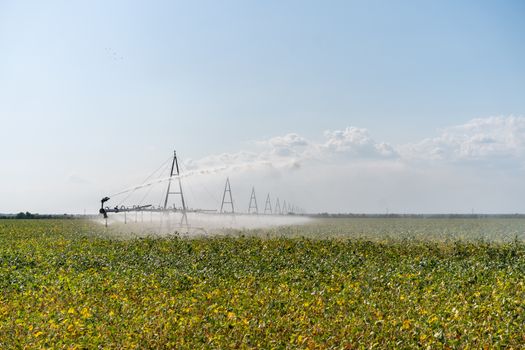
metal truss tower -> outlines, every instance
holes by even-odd
[[[277,197],[276,202],[274,209],[274,213],[279,215],[282,214],[281,209],[279,198],[278,199]]]
[[[272,207],[270,199],[270,195],[268,192],[266,199],[264,211],[264,214],[272,214]]]
[[[252,190],[249,204],[248,213],[249,214],[253,213],[252,212],[252,209],[255,209],[255,214],[258,214],[258,207],[255,192],[254,187],[252,187]]]
[[[168,202],[170,195],[179,195],[181,200],[182,208],[180,208],[182,215],[180,223],[181,227],[182,225],[188,226],[187,210],[181,183],[180,172],[176,151],[174,151],[174,154],[170,174],[170,176],[168,180],[168,184],[164,204],[164,210],[168,210]],[[175,176],[178,183],[179,190],[174,192],[171,191],[171,187],[172,181]],[[177,209],[174,202],[173,207],[174,211],[177,211]]]
[[[224,204],[231,205],[231,212],[227,212],[233,214],[234,214],[234,206],[232,196],[231,188],[229,180],[227,177],[225,187],[223,194],[223,197],[221,205],[220,213],[226,213],[224,210]],[[229,202],[226,198],[227,192],[229,197]]]
[[[182,187],[180,173],[176,151],[174,151],[174,154],[171,169],[170,176],[168,182],[166,194],[164,204],[164,210],[168,209],[168,201],[170,195],[179,195],[181,202],[182,206],[181,210],[184,214],[187,210]],[[179,190],[174,192],[171,191],[172,179],[176,177],[178,184]],[[174,207],[176,210],[175,204]]]

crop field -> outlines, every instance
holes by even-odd
[[[123,238],[93,222],[77,220],[2,220],[0,226],[0,348],[48,348],[59,349],[126,348],[134,349],[157,348],[323,348],[342,349],[407,348],[522,348],[525,341],[525,250],[524,243],[525,219],[331,219],[312,221],[306,225],[232,232],[212,237],[187,237],[183,236]]]

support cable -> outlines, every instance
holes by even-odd
[[[142,180],[142,184],[146,183],[150,178],[167,165],[171,158],[171,157],[166,160],[166,161],[162,163],[163,164],[152,173],[143,181]],[[133,190],[126,191],[122,191],[116,194],[109,196],[112,197],[117,196],[124,193],[129,192],[129,194],[116,206],[120,206],[119,207],[134,193],[135,189],[131,189]]]
[[[206,191],[207,195],[219,206],[220,204],[219,200],[214,196],[211,193],[207,187],[203,184],[201,184],[202,188]],[[190,190],[190,192],[195,202],[196,198],[193,189],[190,183],[188,182],[186,182],[186,186],[188,186]],[[180,166],[182,170],[183,168],[182,161],[181,159],[181,164]],[[187,170],[188,169],[183,169],[185,170]]]

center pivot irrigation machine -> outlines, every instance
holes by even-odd
[[[101,206],[99,212],[106,220],[109,213],[146,212],[154,213],[177,213],[181,214],[181,226],[188,226],[187,213],[197,213],[221,215],[293,215],[304,212],[300,208],[283,202],[282,207],[278,197],[272,211],[272,206],[269,192],[266,198],[265,207],[263,212],[259,213],[254,186],[252,189],[247,212],[235,212],[234,206],[234,202],[229,178],[227,178],[222,197],[222,202],[219,210],[193,209],[189,209],[184,196],[181,178],[182,177],[176,152],[175,150],[171,159],[171,169],[169,173],[169,177],[162,178],[151,181],[150,179],[157,171],[150,175],[143,184],[118,192],[114,196],[130,193],[142,188],[165,182],[167,183],[167,187],[163,196],[163,205],[156,206],[152,204],[124,205],[118,205],[111,207],[107,205],[111,198],[107,196],[101,199]],[[170,196],[179,196],[180,202],[179,208],[175,204],[168,206]],[[168,159],[161,167],[167,166]]]
[[[144,212],[142,211],[155,212],[175,212],[173,211],[184,213],[188,212],[185,201],[180,176],[180,171],[176,152],[174,151],[173,159],[172,161],[170,175],[165,181],[167,181],[167,188],[164,201],[164,205],[155,207],[153,204],[126,206],[123,205],[112,208],[104,205],[111,199],[108,197],[101,198],[101,206],[99,213],[103,215],[104,218],[107,218],[109,213],[132,212],[137,211]],[[174,206],[168,209],[168,202],[170,195],[179,195],[181,200],[182,205],[181,209]],[[146,183],[121,192],[119,194],[135,191],[137,189],[153,183]],[[178,183],[178,191],[172,191],[172,183],[173,179],[176,179]]]

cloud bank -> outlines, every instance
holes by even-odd
[[[423,160],[438,163],[456,163],[477,161],[487,163],[504,159],[514,160],[520,167],[525,157],[525,117],[500,116],[474,119],[464,124],[450,127],[440,131],[436,137],[420,140],[413,143],[397,145],[376,141],[365,128],[349,127],[342,130],[324,130],[324,138],[320,141],[309,140],[295,133],[291,133],[255,142],[260,151],[240,151],[236,153],[225,153],[206,157],[196,161],[190,160],[187,164],[189,169],[221,167],[254,167],[267,165],[277,167],[298,166],[306,161],[325,160],[339,162],[346,160],[380,160],[389,161],[396,160],[408,163],[414,160]]]
[[[226,177],[230,178],[236,211],[242,212],[248,209],[251,191],[254,185],[261,212],[268,194],[274,207],[277,200],[303,208],[308,212],[401,213],[525,213],[525,118],[517,116],[497,116],[476,119],[436,131],[433,137],[400,144],[376,138],[373,130],[352,126],[334,130],[319,130],[317,137],[306,137],[298,133],[289,133],[265,139],[256,140],[235,152],[216,154],[193,160],[183,159],[183,183],[187,204],[192,208],[215,210],[220,209]],[[28,185],[22,193],[6,181],[2,192],[9,207],[3,211],[26,210],[44,212],[80,212],[96,213],[100,199],[107,195],[113,196],[111,205],[130,204],[162,205],[166,190],[166,182],[145,186],[128,197],[129,192],[113,197],[116,191],[127,185],[141,184],[151,167],[143,163],[120,172],[122,164],[114,167],[112,171],[91,171],[85,168],[72,169],[61,177],[40,173],[37,181],[27,178]],[[159,178],[168,176],[169,168]],[[5,168],[8,177],[11,169]],[[104,157],[108,163],[112,157]]]
[[[525,190],[522,180],[525,173],[525,117],[508,116],[473,119],[464,124],[451,126],[437,132],[435,137],[397,145],[375,139],[369,130],[352,126],[341,130],[326,130],[317,141],[308,139],[296,133],[292,133],[254,142],[251,150],[213,155],[184,163],[189,171],[204,171],[209,168],[213,172],[236,177],[240,188],[249,188],[248,183],[292,197],[301,202],[301,206],[311,211],[360,212],[471,212],[525,212],[525,206],[522,201]]]
[[[503,159],[512,159],[518,162],[523,160],[525,153],[525,118],[512,116],[506,117],[494,117],[474,119],[464,124],[451,127],[444,130],[436,137],[429,139],[425,139],[413,144],[403,145],[399,147],[405,158],[410,159],[416,159],[439,160],[452,162],[471,161],[478,161],[489,162]]]

